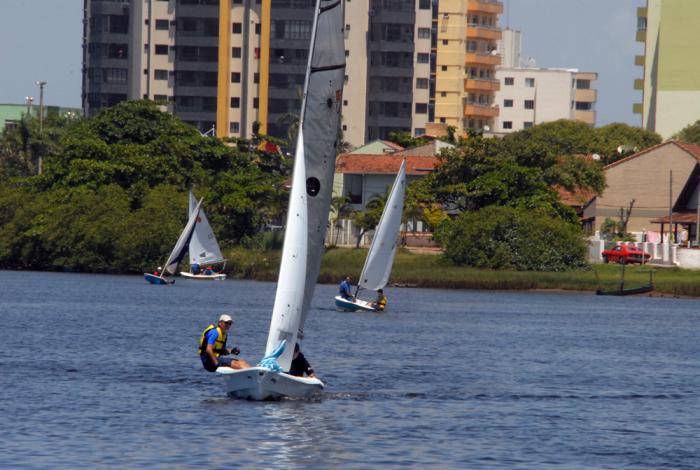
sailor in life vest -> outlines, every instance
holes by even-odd
[[[377,292],[377,298],[373,305],[379,311],[384,311],[387,303],[387,297],[383,294],[383,289],[379,289]]]
[[[226,347],[228,333],[233,323],[232,317],[227,314],[222,314],[219,318],[217,325],[211,324],[203,331],[200,338],[198,352],[204,368],[210,372],[215,372],[218,367],[230,367],[234,369],[238,369],[249,368],[250,366],[245,360],[237,358],[221,358],[220,356],[232,355],[237,355],[241,352],[236,346],[230,349]]]

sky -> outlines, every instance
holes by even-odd
[[[643,53],[643,44],[635,42],[636,23],[636,8],[646,4],[646,0],[502,0],[505,7],[500,26],[522,31],[523,57],[533,57],[538,67],[575,68],[587,72],[597,72],[600,76],[593,86],[598,90],[597,125],[620,122],[638,126],[641,120],[639,116],[632,113],[632,103],[641,102],[641,92],[633,89],[633,79],[642,77],[642,68],[634,65],[634,56]],[[83,0],[0,0],[0,103],[23,104],[26,96],[33,96],[37,104],[39,100],[39,90],[35,82],[45,80],[44,99],[47,105],[81,107],[82,16]]]

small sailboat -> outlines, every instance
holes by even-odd
[[[344,26],[344,5],[342,0],[317,0],[315,9],[294,163],[293,175],[279,278],[264,358],[258,366],[239,370],[223,367],[216,371],[224,375],[225,389],[230,396],[257,400],[307,397],[321,390],[325,386],[320,379],[293,376],[287,373],[290,369],[296,342],[303,338],[303,328],[310,306],[319,272],[330,207],[342,97],[345,73]]]
[[[193,235],[197,219],[203,199],[199,200],[190,216],[186,225],[179,237],[175,245],[161,271],[157,274],[144,273],[145,280],[151,284],[161,285],[170,284],[174,284],[175,280],[170,280],[165,277],[174,275],[177,270],[178,266],[187,252],[191,239]]]
[[[195,228],[189,246],[189,259],[191,268],[191,272],[181,271],[180,275],[189,279],[208,280],[226,280],[226,273],[212,271],[209,267],[221,264],[225,265],[225,260],[222,254],[212,229],[209,223],[203,208],[200,208],[199,215],[196,220]],[[191,191],[189,194],[189,215],[191,216],[195,209],[197,202]],[[197,269],[193,269],[196,265]]]
[[[358,294],[362,289],[366,290],[377,291],[384,288],[389,280],[397,245],[403,210],[405,196],[406,176],[406,162],[404,159],[395,180],[392,189],[377,227],[360,277],[354,299],[348,299],[339,295],[335,297],[335,303],[338,310],[345,311],[378,311],[378,307],[373,302],[357,298]]]

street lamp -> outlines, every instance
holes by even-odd
[[[43,141],[43,116],[44,112],[43,107],[44,86],[48,83],[45,81],[36,81],[36,85],[40,87],[40,99],[39,122],[39,131],[40,137]],[[42,169],[43,163],[42,156],[40,153],[38,163],[38,174],[40,175],[42,173]]]

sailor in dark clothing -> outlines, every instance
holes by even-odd
[[[305,373],[309,377],[315,377],[314,371],[300,350],[298,342],[295,346],[294,354],[289,373],[291,375],[303,377]]]

